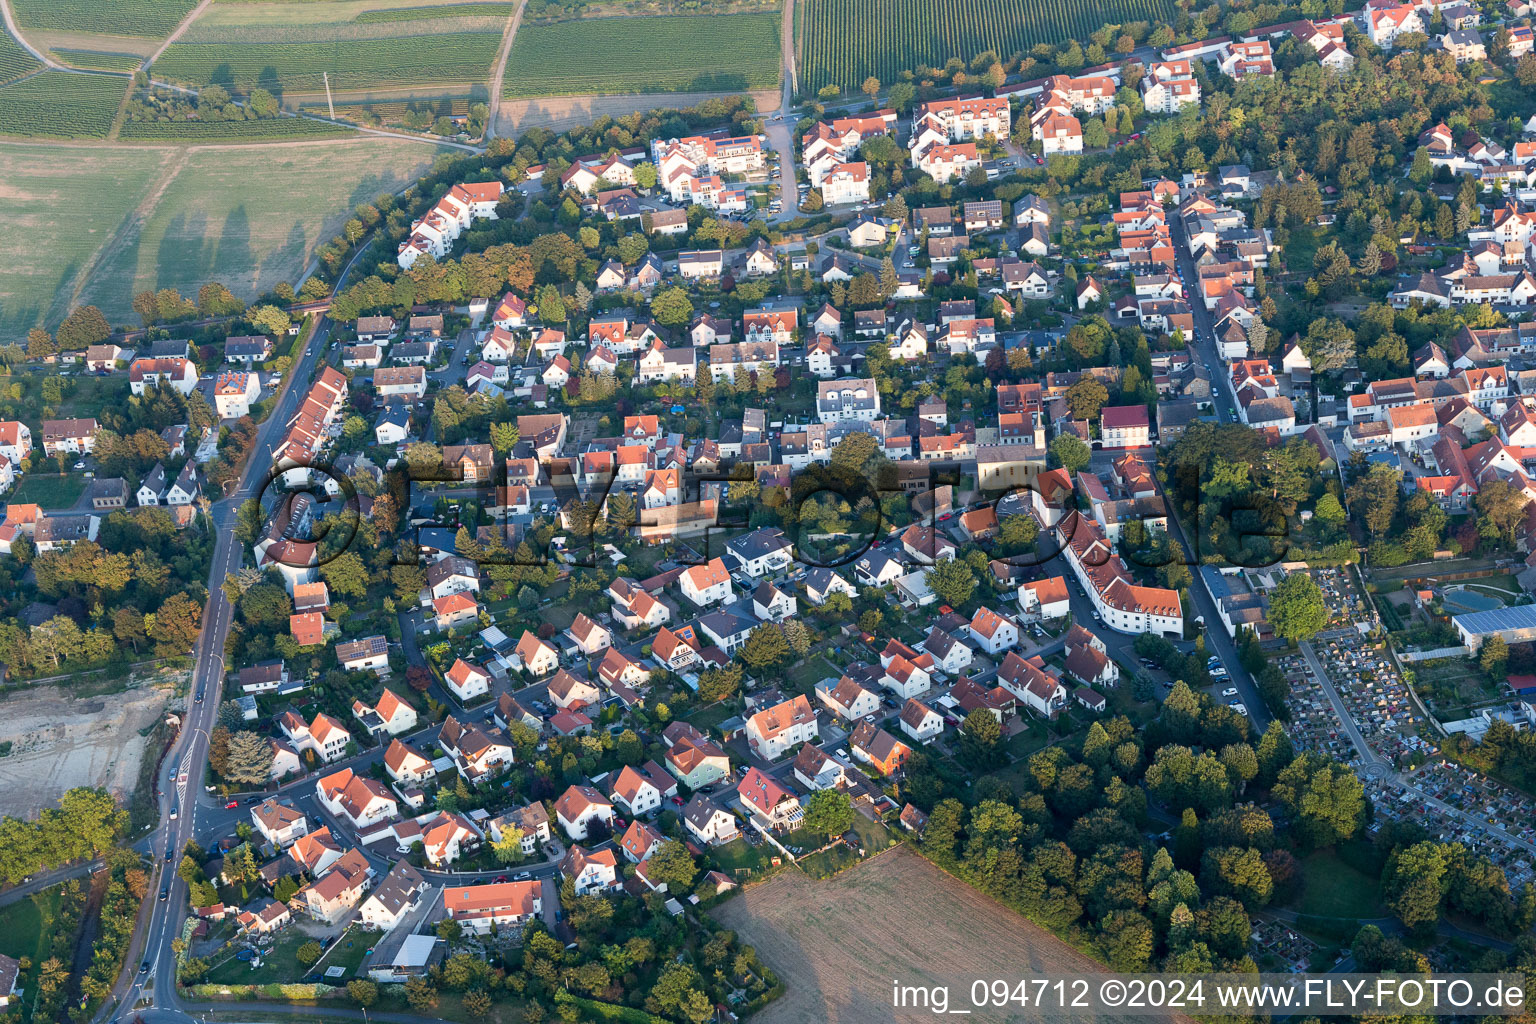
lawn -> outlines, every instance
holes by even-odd
[[[312,970],[323,975],[328,968],[341,967],[345,969],[343,980],[354,978],[364,959],[379,937],[379,933],[359,926],[354,926],[340,939],[316,965]],[[341,983],[327,978],[328,983],[335,984]]]
[[[12,227],[0,249],[0,335],[15,336],[41,321],[54,328],[76,301],[97,303],[112,322],[139,324],[130,307],[133,294],[149,288],[175,287],[194,297],[200,285],[217,278],[247,300],[283,281],[293,282],[319,245],[331,238],[356,205],[405,186],[425,170],[440,151],[418,143],[359,138],[263,150],[260,175],[250,175],[249,150],[210,146],[192,151],[171,147],[118,147],[94,150],[90,160],[59,161],[57,149],[33,145],[0,145],[0,214]],[[66,205],[73,211],[68,218],[53,215]]]
[[[788,678],[797,690],[809,691],[819,680],[830,677],[836,679],[842,675],[841,671],[824,657],[818,656],[792,668],[788,673]]]
[[[749,876],[772,869],[770,857],[778,853],[765,842],[755,848],[741,837],[729,843],[710,848],[708,856],[717,868],[738,881],[745,881]]]
[[[32,967],[20,974],[17,980],[17,988],[24,991],[21,1007],[24,1020],[31,1020],[35,996],[32,983],[36,976],[37,967],[55,951],[55,932],[61,925],[58,918],[63,898],[62,883],[0,909],[0,954],[31,961]],[[82,880],[82,886],[88,886],[88,880]]]
[[[0,953],[18,959],[25,957],[32,958],[35,964],[47,950],[43,943],[45,918],[51,925],[58,911],[61,895],[56,887],[0,908]]]
[[[734,707],[730,703],[718,702],[701,708],[686,716],[686,720],[695,727],[706,732],[732,717],[737,713]]]
[[[802,870],[813,878],[826,879],[862,861],[858,851],[840,843],[832,847],[801,858],[798,863]],[[853,829],[858,836],[860,844],[868,856],[882,852],[889,846],[893,837],[884,825],[856,812]],[[804,845],[808,842],[819,845],[819,840],[800,835],[799,839],[791,838],[795,845]]]
[[[88,482],[84,475],[72,473],[61,476],[35,472],[25,476],[10,494],[8,501],[25,504],[36,504],[47,510],[59,510],[71,507],[83,493]]]
[[[276,938],[274,944],[262,951],[261,966],[253,969],[249,962],[235,958],[232,951],[215,955],[227,958],[209,970],[205,980],[208,984],[267,984],[297,981],[309,972],[300,967],[296,958],[296,950],[311,938],[296,927],[290,927]]]
[[[90,418],[99,416],[107,407],[121,407],[130,397],[130,389],[126,375],[101,376],[80,374],[71,378],[70,388],[59,407],[58,416],[63,417]],[[32,376],[28,386],[29,393],[34,385],[40,391],[44,377]]]
[[[769,13],[700,16],[627,16],[585,19],[546,25],[522,25],[505,69],[504,94],[508,97],[697,91],[741,91],[774,87],[778,81],[780,61],[779,15]],[[580,66],[581,74],[570,72]]]
[[[1300,913],[1322,917],[1345,918],[1366,918],[1382,916],[1385,912],[1380,901],[1379,880],[1348,864],[1332,850],[1319,850],[1302,859],[1304,884],[1302,893],[1291,907]]]

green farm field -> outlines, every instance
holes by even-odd
[[[372,86],[483,81],[488,77],[500,43],[500,33],[486,31],[360,39],[337,39],[320,42],[274,42],[174,43],[153,66],[158,78],[194,86],[218,83],[243,94],[259,86],[275,92],[323,90],[322,73],[328,73],[332,90],[362,89]]]
[[[393,22],[403,22],[445,18],[494,16],[507,17],[515,12],[517,4],[498,0],[489,0],[483,3],[453,3],[423,7],[419,6],[368,10],[357,15],[353,20],[358,24]]]
[[[1169,0],[874,0],[801,0],[796,11],[797,64],[802,91],[813,95],[826,85],[836,85],[845,93],[855,93],[870,74],[886,85],[896,81],[900,71],[914,69],[920,64],[941,68],[952,57],[968,61],[989,49],[1004,57],[1039,43],[1058,43],[1070,38],[1084,39],[1103,24],[1148,21],[1154,24],[1169,22],[1175,7]]]
[[[283,117],[284,118],[237,121],[124,121],[117,136],[121,141],[187,142],[246,142],[279,141],[345,137],[356,133],[351,128],[305,118]]]
[[[76,74],[60,71],[45,71],[0,88],[0,133],[22,136],[73,139],[104,138],[108,135],[127,88],[127,78],[113,76]]]
[[[545,25],[522,25],[516,37],[504,77],[504,96],[515,98],[547,96],[694,91],[742,91],[775,87],[780,69],[779,14],[760,13],[717,16],[648,16],[596,18]]]
[[[136,54],[119,53],[63,48],[50,50],[52,56],[58,61],[71,67],[131,74],[142,66],[144,57]]]
[[[317,247],[334,235],[355,205],[409,185],[443,150],[421,143],[359,138],[268,147],[259,152],[260,174],[251,174],[251,149],[232,146],[121,146],[79,151],[91,159],[71,159],[54,146],[0,143],[0,214],[13,228],[0,243],[0,337],[17,337],[39,322],[55,327],[73,304],[97,303],[113,323],[137,323],[130,306],[133,294],[146,288],[175,287],[190,295],[210,279],[219,279],[245,298],[300,275]],[[67,206],[70,217],[54,215]]]
[[[158,38],[166,37],[195,5],[196,0],[10,0],[19,25],[24,29],[29,28],[79,31],[88,26],[88,30],[95,33]]]
[[[11,36],[0,29],[0,83],[8,82],[41,66],[37,60]]]

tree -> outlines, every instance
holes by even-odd
[[[1365,802],[1362,784],[1353,771],[1320,754],[1308,753],[1300,756],[1279,773],[1271,792],[1292,816],[1297,834],[1306,842],[1315,847],[1330,846],[1352,836],[1358,831],[1365,812]],[[1261,768],[1263,764],[1263,743],[1260,744]]]
[[[968,714],[961,726],[961,754],[968,764],[978,768],[987,766],[991,763],[1001,742],[1002,736],[1001,726],[996,717],[987,708],[977,708]]]
[[[1509,660],[1509,651],[1507,643],[1501,635],[1493,634],[1484,641],[1480,653],[1480,665],[1491,677],[1498,679],[1503,677]]]
[[[481,1019],[489,1015],[493,1007],[492,998],[482,989],[474,989],[463,994],[462,1005],[467,1015],[475,1019]]]
[[[876,100],[881,87],[880,79],[872,75],[864,80],[861,87],[861,91],[865,93],[871,101]]]
[[[27,337],[26,355],[29,360],[40,360],[56,354],[59,349],[53,338],[44,328],[35,327],[29,330]]]
[[[1053,462],[1073,475],[1088,465],[1091,460],[1091,450],[1088,444],[1072,434],[1060,434],[1049,443],[1048,452]]]
[[[1401,473],[1385,464],[1376,464],[1347,489],[1347,497],[1351,510],[1361,517],[1370,535],[1377,537],[1385,536],[1391,526],[1397,511],[1401,490],[1400,485]]]
[[[969,564],[959,559],[942,559],[925,573],[924,580],[928,587],[945,603],[957,607],[968,601],[974,592],[977,582],[975,574]]]
[[[178,593],[165,600],[155,614],[154,626],[150,633],[163,656],[179,656],[191,652],[200,631],[201,605],[195,603],[186,593]]]
[[[1330,527],[1337,528],[1343,526],[1347,519],[1347,514],[1336,496],[1331,492],[1326,492],[1317,500],[1314,511],[1316,518]]]
[[[350,997],[361,1007],[371,1007],[378,999],[378,988],[376,983],[367,979],[353,979],[347,983],[347,990]]]
[[[651,302],[651,312],[658,322],[667,326],[675,326],[687,323],[693,314],[693,306],[687,294],[683,289],[674,286],[658,292]]]
[[[1308,640],[1327,625],[1328,612],[1322,591],[1311,575],[1304,571],[1289,573],[1271,593],[1269,616],[1275,634],[1293,643]]]
[[[1488,540],[1513,546],[1517,529],[1524,520],[1525,499],[1522,492],[1513,487],[1503,479],[1493,479],[1482,485],[1474,501],[1478,514],[1477,524],[1480,535]]]
[[[498,863],[505,865],[518,864],[524,857],[522,842],[524,833],[520,829],[509,824],[501,828],[502,839],[492,841],[492,849]]]
[[[1093,376],[1084,376],[1069,388],[1065,396],[1070,412],[1075,419],[1095,419],[1108,399],[1108,391],[1104,384]]]
[[[1442,903],[1451,883],[1447,870],[1447,847],[1432,841],[1422,841],[1395,853],[1389,860],[1383,872],[1383,893],[1387,906],[1409,930],[1429,929],[1438,922]]]
[[[438,1000],[436,988],[430,984],[426,978],[417,976],[409,978],[404,987],[405,994],[409,1007],[418,1014],[424,1014],[436,1008]]]
[[[111,334],[110,326],[101,311],[94,304],[75,308],[66,318],[60,326],[57,333],[57,343],[60,350],[67,351],[83,349],[106,340]]]
[[[742,660],[749,667],[755,670],[761,670],[779,664],[788,658],[790,652],[788,644],[779,628],[774,624],[766,623],[752,630],[741,649]]]
[[[269,779],[273,761],[273,750],[266,738],[253,731],[243,730],[233,733],[230,737],[223,775],[230,782],[251,785],[265,784]]]
[[[1536,54],[1525,54],[1516,61],[1516,79],[1525,88],[1536,86]]]
[[[307,968],[315,964],[323,954],[323,948],[317,941],[311,940],[298,947],[295,954],[296,958],[300,965]]]
[[[696,863],[683,842],[667,841],[651,853],[648,859],[648,876],[654,881],[665,883],[670,893],[679,897],[691,890],[698,871]]]
[[[369,572],[364,562],[357,552],[348,550],[343,552],[320,567],[320,574],[333,592],[345,596],[361,598],[368,592]]]
[[[804,827],[812,833],[828,837],[842,834],[852,827],[855,813],[849,796],[844,792],[836,790],[818,790],[810,796],[804,819]]]
[[[279,307],[271,305],[263,305],[252,310],[246,315],[253,326],[265,333],[279,338],[286,333],[292,322],[289,313]]]

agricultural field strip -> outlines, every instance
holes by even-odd
[[[757,13],[713,16],[645,16],[598,18],[543,25],[523,25],[508,60],[503,95],[511,99],[545,96],[686,91],[740,91],[773,87],[778,81],[780,61],[778,14]],[[570,75],[569,67],[584,67],[581,76]],[[602,61],[593,61],[592,54],[602,54]]]
[[[199,19],[173,46],[192,45],[247,44],[291,44],[419,38],[469,32],[500,33],[507,15],[484,14],[477,16],[462,16],[410,21],[291,23],[278,22],[260,25],[206,25]]]
[[[36,70],[43,65],[9,34],[0,27],[0,83],[7,82]]]
[[[498,0],[489,0],[484,3],[468,3],[446,4],[436,7],[414,7],[381,9],[362,12],[353,19],[354,23],[392,23],[464,17],[510,16],[516,9],[517,4]]]
[[[501,40],[497,34],[486,32],[303,43],[241,44],[173,44],[154,66],[158,78],[201,86],[215,81],[243,92],[269,82],[287,90],[321,89],[325,85],[321,72],[329,72],[332,89],[358,88],[383,83],[416,83],[478,81],[487,76]]]
[[[119,131],[118,139],[132,141],[196,142],[229,142],[298,139],[350,136],[356,133],[352,128],[306,118],[284,117],[283,118],[241,121],[125,121]]]
[[[167,36],[195,5],[195,0],[11,0],[12,9],[18,24],[24,28],[51,29],[78,31],[85,26],[98,33],[157,38]]]
[[[1165,0],[921,0],[797,0],[797,68],[801,92],[814,93],[826,85],[837,85],[846,93],[855,91],[870,74],[887,83],[895,82],[900,72],[924,64],[938,68],[955,56],[967,61],[990,49],[1005,57],[1016,51],[1028,51],[1033,45],[1086,37],[1106,22],[1148,21],[1154,24],[1166,23],[1173,16],[1173,4]]]
[[[127,87],[126,78],[107,75],[88,75],[49,70],[0,88],[0,133],[30,137],[74,138],[105,138],[109,133]]]
[[[48,51],[57,61],[72,67],[123,73],[131,73],[142,66],[144,58],[135,54],[114,53],[92,50],[53,48]]]

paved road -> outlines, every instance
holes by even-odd
[[[1219,656],[1231,675],[1231,686],[1236,687],[1257,731],[1262,733],[1271,718],[1251,676],[1239,662],[1236,646],[1227,634],[1216,609],[1216,605],[1199,571],[1199,558],[1195,557],[1196,549],[1189,541],[1178,515],[1172,514],[1168,530],[1190,556],[1190,568],[1194,579],[1189,588],[1194,610],[1206,623],[1206,644],[1209,651]],[[1215,348],[1213,320],[1196,291],[1198,274],[1192,257],[1188,250],[1186,233],[1179,218],[1173,216],[1170,220],[1171,235],[1177,256],[1178,267],[1194,317],[1196,331],[1190,345],[1197,358],[1203,360],[1211,372],[1213,401],[1223,422],[1236,422],[1236,403],[1229,376]],[[1170,510],[1176,513],[1176,504],[1170,499]]]
[[[0,893],[0,908],[13,903],[72,878],[82,878],[101,868],[104,862],[99,859],[58,868],[48,872],[33,875],[31,881],[22,883]]]
[[[221,587],[226,574],[241,567],[245,547],[236,540],[233,528],[237,509],[245,499],[258,496],[272,464],[272,454],[306,395],[333,330],[331,322],[322,314],[294,369],[287,376],[275,409],[259,429],[255,445],[237,489],[209,510],[216,539],[208,580],[209,598],[205,605],[189,691],[191,699],[182,728],[165,761],[179,767],[177,782],[160,795],[161,821],[145,844],[160,875],[159,886],[166,898],[145,902],[124,971],[107,1005],[128,1008],[147,995],[158,1005],[175,1005],[173,944],[185,915],[186,886],[174,872],[178,858],[165,859],[165,851],[180,851],[215,810],[223,810],[202,790],[210,733],[215,724],[224,682],[224,648],[233,611]],[[339,278],[336,288],[341,288],[367,246],[360,247]],[[149,973],[138,973],[141,959],[150,963]]]
[[[781,19],[781,46],[783,61],[780,105],[777,113],[766,121],[765,132],[772,147],[779,155],[779,181],[782,212],[769,219],[774,222],[785,222],[799,216],[797,179],[795,169],[795,143],[793,132],[796,121],[793,112],[793,103],[797,82],[794,41],[794,0],[786,0]]]

